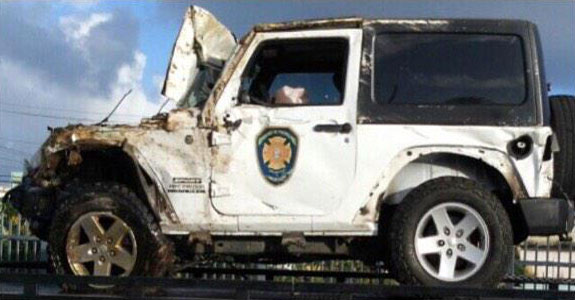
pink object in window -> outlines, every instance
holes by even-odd
[[[274,96],[275,100],[275,104],[281,104],[296,105],[309,104],[309,99],[306,90],[302,87],[291,87],[286,85],[277,90]]]

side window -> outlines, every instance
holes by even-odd
[[[526,99],[526,88],[524,58],[521,37],[512,35],[461,34],[426,33],[384,33],[376,36],[376,55],[374,71],[374,101],[378,104],[451,105],[521,105]]]
[[[241,100],[245,102],[274,106],[313,105],[340,105],[343,101],[345,76],[348,48],[348,40],[341,38],[332,39],[301,39],[279,40],[264,42],[255,53],[242,77]]]

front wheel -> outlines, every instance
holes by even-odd
[[[508,270],[512,255],[512,229],[506,211],[496,196],[473,181],[464,178],[444,177],[427,182],[410,193],[399,206],[393,217],[390,230],[391,262],[390,270],[400,282],[409,284],[440,285],[495,286]]]
[[[53,219],[49,236],[50,254],[54,269],[61,274],[72,274],[80,276],[128,276],[132,275],[149,276],[159,276],[164,275],[174,259],[172,243],[161,233],[150,211],[133,192],[121,185],[110,183],[97,183],[93,184],[78,184],[67,187],[61,200],[61,204]]]
[[[112,213],[107,211],[95,211],[83,214],[74,222],[70,228],[66,237],[66,250],[67,262],[74,274],[79,275],[112,276],[112,275],[125,276],[130,275],[134,269],[138,256],[138,243],[133,229],[119,217]]]

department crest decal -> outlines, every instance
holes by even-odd
[[[272,128],[264,131],[257,139],[257,148],[258,162],[263,175],[271,184],[280,184],[286,181],[293,171],[296,162],[298,143],[297,137],[289,129],[279,128]]]

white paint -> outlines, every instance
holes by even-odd
[[[233,72],[216,105],[214,116],[223,127],[225,118],[228,122],[243,121],[237,130],[230,131],[216,131],[211,136],[213,146],[210,158],[212,169],[209,178],[214,188],[214,197],[203,197],[195,201],[205,201],[200,205],[190,201],[191,196],[169,195],[183,224],[175,227],[166,225],[165,229],[179,232],[209,228],[213,234],[279,234],[290,231],[301,231],[311,235],[376,235],[376,228],[378,200],[383,193],[396,193],[395,202],[401,201],[404,195],[419,184],[442,175],[476,178],[478,174],[466,174],[469,165],[460,170],[456,164],[447,167],[427,166],[425,173],[418,173],[421,165],[409,165],[421,155],[449,153],[481,160],[499,171],[508,182],[520,182],[513,191],[516,195],[523,193],[523,186],[528,197],[549,197],[552,161],[542,162],[545,140],[552,133],[550,127],[444,126],[414,125],[357,125],[356,114],[361,46],[361,29],[346,29],[257,33]],[[344,104],[340,106],[327,106],[267,107],[256,105],[238,104],[236,98],[240,85],[240,75],[259,44],[265,40],[340,36],[350,40],[350,46]],[[269,184],[259,170],[256,153],[256,138],[267,127],[289,127],[299,138],[299,153],[293,175],[283,184],[276,186]],[[534,139],[534,151],[527,157],[518,161],[507,154],[507,144],[526,133]],[[341,124],[350,122],[354,128],[349,135],[318,133],[311,130],[315,124],[333,123]],[[207,176],[203,166],[202,176]]]
[[[232,100],[238,92],[241,69],[235,72],[216,109],[225,110],[231,121],[242,120],[241,126],[231,133],[231,145],[218,147],[218,154],[221,160],[229,160],[227,168],[220,170],[216,167],[212,175],[214,181],[230,187],[230,197],[213,198],[212,202],[217,212],[228,215],[254,216],[254,218],[240,218],[240,227],[252,230],[269,230],[268,225],[277,228],[292,228],[300,226],[311,228],[310,218],[302,218],[303,224],[291,218],[278,218],[280,216],[326,215],[337,209],[347,194],[355,176],[356,111],[359,70],[359,60],[361,49],[361,30],[351,29],[347,30],[327,30],[272,33],[262,33],[257,35],[253,45],[247,50],[246,59],[252,54],[260,43],[269,40],[279,39],[341,37],[349,41],[349,48],[347,78],[343,105],[326,106],[265,107],[257,105],[235,104]],[[299,141],[298,152],[293,175],[282,184],[274,185],[268,182],[261,173],[256,154],[256,139],[267,128],[273,127],[288,128],[296,134]],[[313,131],[313,127],[319,124],[353,124],[351,134],[338,134]],[[220,107],[226,103],[231,105],[227,108]],[[266,221],[260,221],[263,216],[268,216]],[[346,159],[333,160],[338,156]]]
[[[499,171],[510,185],[516,197],[548,197],[551,190],[552,160],[543,161],[544,144],[552,132],[549,127],[453,126],[409,125],[366,125],[357,123],[357,100],[360,68],[362,29],[331,29],[256,33],[244,52],[236,49],[237,63],[230,71],[230,78],[216,102],[212,117],[217,121],[217,128],[197,128],[198,109],[172,111],[168,118],[168,130],[137,128],[128,133],[118,129],[101,129],[101,139],[105,140],[117,133],[117,139],[134,149],[134,155],[144,170],[155,180],[160,193],[168,199],[180,223],[163,218],[161,226],[164,232],[171,234],[183,234],[193,231],[207,231],[216,235],[279,235],[285,232],[301,231],[308,235],[377,235],[377,208],[381,195],[392,196],[390,201],[399,202],[410,190],[431,179],[446,175],[480,179],[480,174],[471,172],[472,167],[455,164],[437,166],[431,161],[424,164],[415,161],[421,156],[440,153],[447,153],[480,160]],[[349,41],[349,48],[343,106],[321,106],[266,107],[252,104],[239,104],[236,98],[240,87],[240,77],[253,53],[262,42],[274,39],[341,37]],[[289,179],[280,185],[269,184],[260,171],[257,159],[256,140],[260,133],[268,127],[287,127],[296,134],[299,140],[298,153],[293,173]],[[530,135],[534,142],[533,151],[525,158],[517,161],[508,154],[507,143],[523,135]],[[175,178],[199,178],[207,191],[203,193],[185,193],[170,191]],[[352,129],[348,135],[312,131],[315,125],[351,123]],[[239,128],[227,130],[224,124],[241,121]],[[192,137],[193,143],[184,143],[188,136]]]

